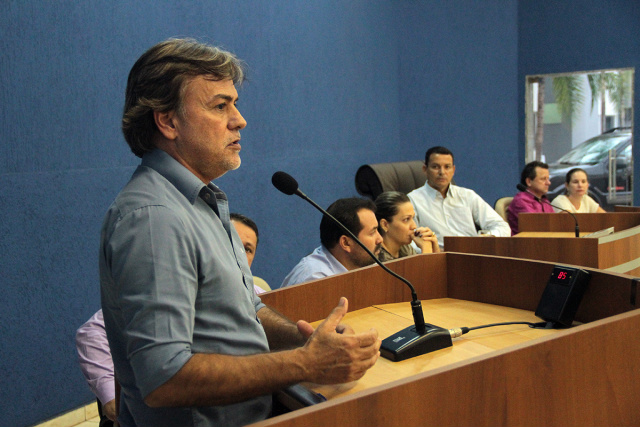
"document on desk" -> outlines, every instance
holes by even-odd
[[[597,238],[609,235],[613,233],[614,233],[614,228],[613,226],[598,231],[587,234],[580,236],[582,238],[587,238],[585,237],[593,238]]]

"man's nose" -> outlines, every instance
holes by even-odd
[[[229,123],[229,128],[234,130],[236,129],[240,130],[246,127],[247,123],[246,121],[237,108],[235,108],[235,114],[230,118]]]

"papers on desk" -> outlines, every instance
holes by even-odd
[[[611,234],[614,233],[614,227],[611,227],[591,233],[581,236],[579,237],[586,238],[584,237],[596,238],[606,236]]]

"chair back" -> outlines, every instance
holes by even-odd
[[[507,221],[507,209],[509,205],[512,201],[514,197],[504,197],[497,199],[494,206],[494,210],[506,221]]]
[[[404,193],[408,193],[424,184],[426,180],[426,176],[423,171],[424,162],[420,160],[411,161],[373,164],[362,165],[357,171],[355,177],[355,185],[359,194],[375,200],[377,196],[383,192],[390,191],[399,191]]]

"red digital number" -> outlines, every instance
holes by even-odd
[[[560,280],[565,280],[567,277],[567,273],[563,271],[561,271],[560,273],[559,271],[558,278]]]

